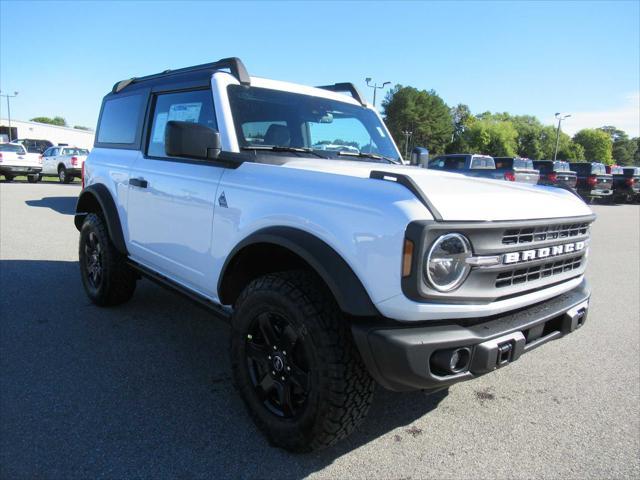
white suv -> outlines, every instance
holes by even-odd
[[[256,423],[274,444],[297,452],[329,446],[352,431],[367,414],[376,382],[395,391],[422,389],[434,391],[507,365],[534,348],[576,330],[585,322],[590,294],[584,276],[592,212],[586,204],[568,191],[465,176],[402,165],[400,153],[376,110],[365,103],[353,85],[343,84],[315,88],[249,76],[241,61],[233,59],[118,82],[103,100],[95,145],[85,165],[84,188],[78,200],[75,224],[80,232],[79,256],[83,286],[95,305],[116,305],[130,299],[141,275],[186,295],[231,323],[231,359],[234,381]],[[348,149],[313,148],[318,145],[348,145]]]

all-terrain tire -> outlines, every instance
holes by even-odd
[[[58,170],[58,176],[60,183],[62,183],[67,184],[72,182],[74,177],[68,173],[65,167],[64,166],[60,166]]]
[[[79,260],[82,283],[87,294],[93,303],[100,306],[112,306],[124,303],[130,299],[135,291],[137,276],[135,272],[126,262],[126,257],[117,250],[111,241],[103,218],[99,214],[92,213],[87,215],[81,228],[79,246]],[[99,275],[96,275],[96,268],[99,269]]]
[[[236,302],[232,319],[231,360],[234,383],[244,401],[251,416],[272,444],[290,451],[303,452],[321,449],[332,445],[353,432],[364,419],[372,402],[375,384],[365,367],[352,337],[348,322],[343,316],[330,293],[312,274],[302,271],[290,271],[265,275],[251,282],[241,294]],[[282,417],[274,413],[262,390],[256,387],[255,372],[247,352],[256,318],[264,316],[265,312],[286,319],[294,332],[294,336],[306,360],[306,375],[308,388],[304,402],[295,415]]]

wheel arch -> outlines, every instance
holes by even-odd
[[[74,223],[79,232],[87,214],[92,213],[101,214],[105,221],[110,238],[116,249],[124,255],[128,255],[118,212],[112,196],[107,187],[101,184],[95,184],[84,188],[78,199],[75,210]]]
[[[290,227],[269,227],[253,233],[240,242],[227,257],[218,280],[218,292],[221,304],[233,304],[244,288],[254,279],[265,274],[289,269],[306,268],[315,273],[322,281],[333,296],[342,311],[352,316],[375,316],[379,314],[362,283],[341,255],[325,242],[317,237],[305,231]]]

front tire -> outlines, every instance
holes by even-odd
[[[110,239],[103,219],[99,215],[92,213],[86,216],[81,229],[79,247],[79,261],[82,281],[85,291],[92,302],[100,306],[112,306],[126,302],[132,297],[136,286],[136,274],[126,262],[126,257],[117,251]]]
[[[5,182],[12,182],[14,178],[14,176],[10,175],[4,175],[5,179]]]
[[[235,384],[256,424],[274,445],[295,452],[311,451],[327,447],[352,433],[365,417],[372,401],[375,384],[365,368],[351,336],[349,326],[331,297],[313,276],[305,272],[283,272],[260,277],[249,284],[237,300],[232,320],[231,347],[231,365]]]

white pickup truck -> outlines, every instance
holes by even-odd
[[[503,368],[541,345],[574,332],[586,321],[590,293],[584,278],[593,212],[577,195],[561,189],[479,178],[402,165],[402,158],[378,112],[348,83],[312,87],[249,76],[240,59],[232,59],[118,82],[103,100],[94,147],[85,165],[84,185],[76,207],[81,281],[90,300],[100,306],[118,305],[130,299],[141,276],[181,293],[230,323],[230,355],[233,380],[252,417],[273,444],[297,452],[329,446],[353,431],[366,415],[377,383],[391,390],[437,390]],[[315,147],[328,144],[353,147],[325,149]],[[527,368],[544,368],[533,360]]]
[[[40,173],[42,169],[41,163],[37,155],[27,153],[26,149],[21,144],[7,143],[2,143],[0,146],[0,175],[4,175],[5,181],[10,182],[17,176],[26,175],[29,183],[34,183],[38,181]]]
[[[47,149],[42,155],[42,172],[40,178],[44,176],[54,176],[58,177],[61,183],[68,183],[72,182],[74,178],[81,176],[82,166],[89,153],[88,149],[64,146],[54,146]]]

